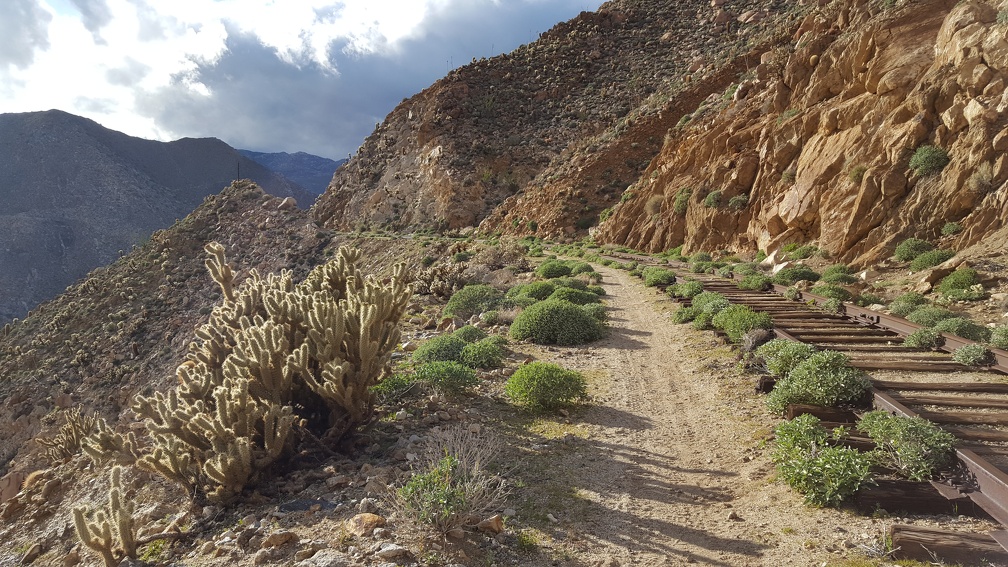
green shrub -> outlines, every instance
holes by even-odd
[[[544,281],[536,281],[525,284],[519,284],[514,286],[507,291],[506,297],[510,299],[520,296],[532,297],[537,300],[541,300],[550,296],[556,288],[552,283]]]
[[[979,324],[965,317],[951,317],[937,322],[933,327],[935,331],[952,334],[966,339],[978,342],[986,342],[990,340],[991,335],[991,331],[988,327]]]
[[[894,258],[899,261],[907,262],[911,261],[923,253],[931,251],[935,248],[930,242],[915,238],[908,238],[897,245],[894,254]]]
[[[532,409],[554,409],[587,398],[586,380],[580,373],[554,364],[542,362],[532,362],[518,368],[513,375],[509,377],[505,385],[505,393],[514,402]]]
[[[606,296],[606,291],[602,286],[598,285],[590,285],[585,288],[584,292],[585,291],[592,293],[599,297],[603,297]]]
[[[697,308],[702,312],[711,314],[715,314],[722,309],[729,306],[730,302],[720,293],[708,291],[704,291],[694,297],[692,301],[692,306]]]
[[[851,268],[842,264],[835,264],[823,270],[821,277],[821,281],[831,284],[846,285],[855,283],[859,280],[854,274]]]
[[[755,263],[749,262],[744,262],[733,265],[733,272],[744,276],[754,274],[760,274],[764,273],[757,267],[759,266]]]
[[[941,234],[945,236],[950,236],[958,234],[962,232],[963,228],[961,224],[957,222],[949,222],[942,226]]]
[[[772,278],[760,273],[755,273],[753,274],[745,275],[742,279],[737,282],[737,288],[745,290],[753,290],[764,291],[770,289],[773,283]]]
[[[816,506],[835,506],[856,493],[861,485],[871,481],[871,457],[848,447],[830,445],[829,434],[816,417],[810,414],[806,414],[792,420],[784,422],[775,428],[775,446],[772,456],[780,478],[804,496],[807,503]],[[834,442],[842,438],[842,432],[834,431]]]
[[[439,391],[448,394],[459,394],[479,383],[474,370],[458,362],[452,361],[436,361],[418,365],[414,370],[414,377],[415,381],[427,384]]]
[[[850,292],[844,288],[838,285],[825,283],[814,285],[810,290],[812,293],[820,295],[829,299],[834,299],[838,301],[849,301],[852,297]]]
[[[415,379],[412,373],[404,372],[395,372],[388,375],[369,389],[376,397],[377,402],[383,405],[393,403],[406,395],[415,384]]]
[[[472,316],[498,307],[504,297],[503,293],[489,285],[481,284],[470,284],[455,292],[444,307],[443,314],[447,317],[456,317],[468,320]]]
[[[995,363],[995,358],[992,352],[987,348],[982,345],[976,344],[969,344],[961,347],[953,351],[952,356],[953,361],[968,366],[985,366]]]
[[[570,266],[571,270],[570,273],[572,276],[584,273],[594,273],[595,271],[593,267],[589,263],[585,262],[575,262]]]
[[[675,274],[672,270],[651,266],[652,267],[647,267],[642,271],[645,286],[649,287],[653,287],[661,285],[672,285],[675,281]]]
[[[570,277],[561,277],[550,280],[550,282],[557,288],[569,288],[581,290],[585,290],[588,285],[584,280]]]
[[[712,273],[714,270],[714,266],[713,262],[705,261],[698,261],[690,264],[690,271],[693,273],[703,274],[704,273]]]
[[[906,316],[906,319],[912,322],[925,327],[934,327],[940,321],[955,317],[954,313],[946,309],[940,307],[926,306],[922,306],[915,309]]]
[[[977,271],[971,268],[959,268],[942,279],[937,287],[937,291],[944,295],[951,300],[957,300],[973,301],[984,299],[987,295],[983,288]]]
[[[695,280],[685,280],[669,287],[667,291],[673,296],[687,299],[691,299],[702,292],[703,288],[701,283]]]
[[[918,271],[936,266],[954,257],[955,251],[944,249],[935,249],[921,254],[912,260],[909,266],[911,270]]]
[[[991,345],[997,348],[1005,350],[1008,349],[1008,325],[1002,325],[993,327],[990,340]]]
[[[877,295],[870,293],[862,293],[855,299],[855,304],[862,307],[867,307],[873,305],[884,305],[884,299]]]
[[[452,255],[453,261],[457,263],[465,262],[472,258],[472,253],[468,252],[458,252]]]
[[[920,294],[912,292],[908,292],[899,296],[889,304],[890,313],[904,318],[919,307],[928,304],[927,300]]]
[[[483,339],[487,337],[487,333],[484,331],[472,325],[465,325],[452,333],[452,335],[461,339],[467,343],[471,343]]]
[[[721,277],[729,279],[733,277],[733,268],[731,265],[727,265],[716,270],[716,274]]]
[[[896,416],[881,410],[876,410],[865,414],[858,422],[858,429],[865,432],[876,443],[876,448],[873,452],[878,462],[897,471],[911,481],[924,481],[932,479],[936,471],[951,464],[954,456],[955,437],[928,420],[917,417]]]
[[[941,333],[935,330],[926,328],[924,329],[919,329],[909,334],[904,340],[903,345],[912,348],[933,349],[941,347],[944,343],[944,338]]]
[[[801,296],[801,292],[797,288],[792,286],[787,288],[783,293],[782,296],[786,299],[793,301],[799,300]]]
[[[730,199],[728,205],[731,210],[736,211],[740,211],[744,209],[748,206],[749,202],[749,196],[745,194],[735,196]]]
[[[707,330],[712,329],[712,321],[715,313],[700,310],[695,316],[692,323],[692,327],[697,330]]]
[[[676,215],[682,217],[686,215],[691,194],[691,190],[688,188],[680,188],[675,195],[673,205],[673,210]]]
[[[558,260],[554,260],[550,259],[545,261],[538,266],[535,273],[540,277],[550,279],[571,275],[571,267],[565,262]]]
[[[713,316],[711,323],[714,327],[725,332],[732,342],[738,343],[746,333],[755,329],[773,329],[772,317],[767,313],[754,311],[745,305],[730,305]]]
[[[813,354],[793,368],[789,374],[777,382],[774,389],[767,397],[767,406],[774,413],[783,414],[789,404],[809,404],[825,406],[832,406],[858,400],[870,386],[870,382],[865,373],[859,369],[851,367],[847,355],[833,351],[821,351]]]
[[[716,208],[720,207],[722,198],[722,191],[716,190],[707,194],[704,200],[704,204],[709,208]]]
[[[414,362],[420,364],[438,361],[459,361],[462,350],[468,342],[457,336],[453,335],[441,335],[432,338],[419,345],[413,355]]]
[[[513,338],[520,340],[529,339],[539,344],[575,345],[593,341],[602,337],[604,333],[603,325],[575,304],[564,301],[547,299],[526,308],[516,317],[510,328],[510,333]]]
[[[797,264],[797,265],[784,268],[778,271],[773,277],[773,283],[780,285],[791,286],[802,280],[814,282],[820,280],[820,275],[804,264]]]
[[[856,165],[849,170],[848,175],[849,180],[856,185],[860,185],[868,168],[863,165]]]
[[[689,257],[690,262],[711,262],[713,259],[710,253],[700,251],[693,254]]]
[[[496,310],[492,310],[484,312],[480,315],[480,319],[484,324],[489,325],[497,325],[502,324],[503,321],[501,317],[500,311]]]
[[[581,306],[582,311],[593,318],[602,323],[606,322],[608,318],[608,314],[605,306],[599,303],[590,303]]]
[[[693,321],[700,312],[698,308],[691,306],[682,306],[672,314],[672,318],[673,322],[681,324]]]
[[[921,176],[928,176],[939,173],[949,162],[949,157],[946,151],[940,148],[930,145],[922,145],[916,149],[910,160],[909,165],[911,169]]]
[[[813,347],[807,344],[784,339],[773,339],[755,349],[754,354],[764,360],[767,370],[773,375],[779,378],[785,377],[800,363],[811,356],[815,351]]]
[[[553,300],[558,300],[567,301],[579,305],[583,305],[591,303],[599,303],[600,299],[598,295],[592,292],[585,290],[581,290],[568,287],[559,287],[546,299]]]
[[[488,369],[502,366],[504,352],[498,337],[487,337],[466,345],[462,350],[460,354],[460,359],[463,364],[471,368]]]
[[[459,460],[451,456],[446,456],[429,471],[414,475],[405,485],[396,492],[399,500],[403,503],[406,510],[418,521],[442,528],[454,525],[452,517],[467,512],[465,491],[453,479],[458,474]]]
[[[805,259],[810,257],[819,252],[819,248],[814,245],[808,244],[797,247],[787,254],[789,259]]]

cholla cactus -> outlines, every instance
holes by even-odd
[[[116,465],[111,471],[111,488],[107,507],[88,515],[85,507],[78,507],[73,510],[75,528],[79,538],[86,546],[101,555],[106,567],[118,566],[122,557],[136,558],[137,542],[133,519],[134,505],[125,495],[121,480],[122,468]]]
[[[79,453],[86,437],[91,434],[98,418],[97,413],[89,415],[83,415],[81,405],[64,412],[65,422],[58,434],[51,438],[38,438],[36,442],[47,447],[46,454],[53,464],[59,464],[72,458]]]
[[[401,338],[398,325],[410,296],[403,265],[396,266],[388,284],[358,274],[359,251],[342,248],[334,260],[313,270],[302,283],[295,285],[288,271],[261,277],[254,269],[240,286],[233,286],[235,277],[225,260],[222,247],[214,243],[207,246],[207,268],[224,293],[224,301],[215,307],[208,322],[198,328],[186,361],[177,368],[178,389],[147,398],[139,397],[133,409],[145,419],[154,443],[153,449],[140,458],[137,465],[204,492],[212,501],[225,502],[233,498],[263,470],[293,448],[292,427],[297,421],[316,431],[326,441],[335,441],[371,417],[374,399],[369,389],[387,373],[391,353]]]

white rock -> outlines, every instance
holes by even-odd
[[[387,542],[382,544],[380,548],[376,553],[377,556],[386,559],[394,559],[400,557],[409,553],[408,549],[396,544]]]

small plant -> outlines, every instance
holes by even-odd
[[[884,299],[877,295],[866,292],[858,295],[855,301],[855,304],[861,307],[866,307],[874,305],[884,305]]]
[[[467,343],[463,338],[451,334],[437,336],[427,340],[419,346],[413,354],[413,361],[420,364],[439,361],[453,361],[458,362],[462,351]]]
[[[784,183],[789,184],[793,184],[796,179],[796,170],[793,168],[789,168],[781,173],[781,179]]]
[[[967,180],[967,185],[971,191],[982,196],[990,192],[995,188],[994,183],[994,170],[991,162],[985,162],[980,164]]]
[[[498,307],[503,299],[503,293],[488,285],[480,284],[467,285],[453,294],[443,309],[444,317],[456,317],[468,320],[473,316]]]
[[[847,290],[839,285],[825,283],[821,283],[812,287],[810,291],[813,293],[820,295],[829,299],[834,299],[838,301],[849,301],[852,297],[851,293]]]
[[[469,252],[458,252],[454,254],[452,258],[454,262],[459,263],[466,262],[472,258],[473,254]]]
[[[734,196],[729,200],[728,205],[729,209],[736,211],[740,211],[744,209],[748,206],[749,202],[749,196],[746,194],[742,194]]]
[[[895,469],[909,480],[918,481],[930,480],[938,470],[952,462],[955,437],[931,422],[919,417],[909,417],[895,416],[879,409],[865,414],[858,423],[858,429],[867,433],[877,446],[873,453],[877,461],[884,465]]]
[[[693,321],[700,312],[700,309],[692,306],[683,306],[674,312],[672,316],[673,322],[680,324]]]
[[[894,258],[899,261],[906,262],[911,261],[923,253],[933,250],[934,246],[930,242],[915,238],[908,238],[898,244],[894,252]]]
[[[496,310],[491,310],[485,312],[480,315],[480,319],[484,324],[492,326],[499,325],[503,323],[500,311]]]
[[[783,414],[789,404],[801,403],[825,406],[834,406],[859,400],[870,386],[870,382],[864,372],[849,365],[849,358],[844,354],[833,351],[821,351],[813,354],[793,368],[787,376],[778,381],[773,390],[767,397],[767,406],[774,413]]]
[[[809,281],[814,282],[820,280],[820,275],[804,264],[796,264],[796,265],[784,268],[778,271],[773,277],[773,283],[780,285],[791,286],[795,284],[799,281]]]
[[[503,360],[504,350],[500,343],[500,337],[495,336],[493,337],[487,337],[478,341],[468,344],[463,348],[460,354],[460,359],[463,364],[471,368],[488,369],[501,367]]]
[[[955,251],[944,249],[935,249],[921,254],[914,258],[910,264],[910,269],[914,271],[919,271],[936,266],[954,257]]]
[[[904,340],[903,345],[912,348],[933,349],[941,347],[944,343],[944,338],[942,334],[934,329],[919,329],[909,334]]]
[[[691,189],[683,187],[679,189],[674,197],[673,206],[673,210],[676,215],[683,218],[686,214],[691,194]]]
[[[452,333],[452,335],[463,340],[467,343],[471,343],[483,339],[487,337],[487,333],[481,329],[478,328],[473,325],[465,325]]]
[[[558,365],[544,362],[532,362],[518,368],[505,384],[505,393],[514,402],[535,410],[546,410],[558,408],[587,398],[586,382],[583,376],[578,372],[566,369]]]
[[[754,355],[762,359],[769,373],[779,378],[785,378],[800,363],[808,358],[816,351],[809,345],[785,339],[773,339],[754,350]]]
[[[585,305],[591,303],[599,303],[601,298],[595,293],[590,291],[577,289],[569,287],[559,287],[546,299],[553,300],[560,300],[565,301],[579,305]]]
[[[392,403],[403,398],[415,387],[416,383],[412,373],[398,371],[387,375],[379,382],[369,389],[375,396],[378,403],[385,405]]]
[[[963,228],[961,224],[957,222],[949,222],[942,226],[941,233],[944,236],[950,236],[958,234],[962,232]]]
[[[676,279],[675,272],[664,268],[651,266],[644,268],[642,273],[644,281],[644,285],[648,287],[665,286],[675,283]]]
[[[922,145],[916,149],[909,162],[909,167],[918,175],[924,177],[939,173],[950,161],[948,153],[944,150],[935,146],[929,145]]]
[[[692,306],[700,310],[700,312],[709,314],[712,316],[721,310],[729,306],[730,302],[720,293],[708,291],[703,291],[692,299]]]
[[[913,292],[909,292],[899,296],[888,305],[891,313],[901,317],[905,317],[922,305],[926,305],[927,301],[922,295]]]
[[[445,394],[459,394],[479,383],[474,370],[464,365],[454,361],[437,361],[418,365],[414,371],[414,380],[428,385]]]
[[[788,288],[783,292],[782,296],[786,299],[793,301],[797,301],[801,298],[801,294],[800,290],[793,286]]]
[[[718,208],[721,206],[722,194],[723,194],[721,190],[715,190],[708,193],[704,199],[704,204],[709,208]]]
[[[1008,325],[1000,325],[993,328],[991,333],[990,344],[996,348],[1003,349],[1003,350],[1008,349]]]
[[[608,319],[608,314],[604,305],[597,303],[590,303],[581,306],[581,310],[585,313],[601,323],[605,323]]]
[[[823,270],[821,277],[821,281],[831,284],[846,285],[855,283],[859,280],[854,274],[852,269],[848,266],[843,264],[836,264],[830,266]]]
[[[538,266],[534,273],[540,277],[549,279],[562,277],[571,275],[572,267],[565,262],[560,260],[548,259]]]
[[[750,290],[765,291],[771,288],[773,283],[772,278],[760,273],[755,273],[744,276],[737,284],[737,288],[745,290]]]
[[[689,259],[690,262],[711,262],[713,259],[710,253],[701,251],[698,251],[690,256]]]
[[[925,327],[934,327],[939,321],[955,317],[955,314],[947,309],[939,307],[926,306],[922,306],[915,309],[906,316],[909,321]]]
[[[856,185],[861,185],[865,174],[868,168],[863,165],[856,165],[848,171],[848,177],[850,181]]]
[[[964,268],[959,268],[942,279],[936,289],[949,301],[974,301],[986,298],[987,294],[983,287],[976,269],[962,267]]]
[[[791,259],[797,259],[797,260],[809,258],[821,251],[818,246],[810,244],[799,246],[788,252],[788,257]]]
[[[968,366],[987,366],[993,363],[995,360],[993,353],[987,348],[982,345],[976,344],[969,344],[961,347],[953,351],[952,356],[953,361]]]
[[[746,333],[755,329],[773,329],[772,317],[767,313],[754,311],[745,305],[731,305],[721,310],[712,317],[711,323],[714,327],[724,331],[732,342],[738,343]]]
[[[976,323],[968,318],[962,317],[951,317],[940,321],[935,324],[933,329],[938,332],[948,333],[977,342],[985,342],[989,341],[991,335],[991,331],[988,327]]]
[[[820,424],[819,419],[809,413],[785,422],[775,428],[776,445],[772,457],[781,478],[791,487],[803,494],[807,503],[816,506],[834,506],[853,495],[862,485],[871,481],[870,471],[871,457],[848,447],[830,446],[830,435]],[[833,431],[832,437],[835,442],[843,437],[844,430]]]
[[[511,326],[510,335],[517,340],[531,339],[534,343],[543,344],[574,345],[593,341],[603,337],[604,327],[599,321],[574,304],[566,301],[549,299],[534,304],[523,310],[515,319]]]

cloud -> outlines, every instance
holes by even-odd
[[[83,26],[91,33],[96,43],[101,44],[106,44],[100,33],[102,28],[111,22],[112,18],[112,14],[105,0],[69,0],[81,13]]]
[[[126,57],[124,64],[120,67],[110,68],[106,74],[107,79],[110,84],[129,87],[137,84],[151,71],[150,67],[130,57]]]
[[[33,62],[35,49],[49,49],[48,28],[52,16],[34,0],[4,0],[0,5],[0,66],[0,70],[8,66],[27,68]]]

